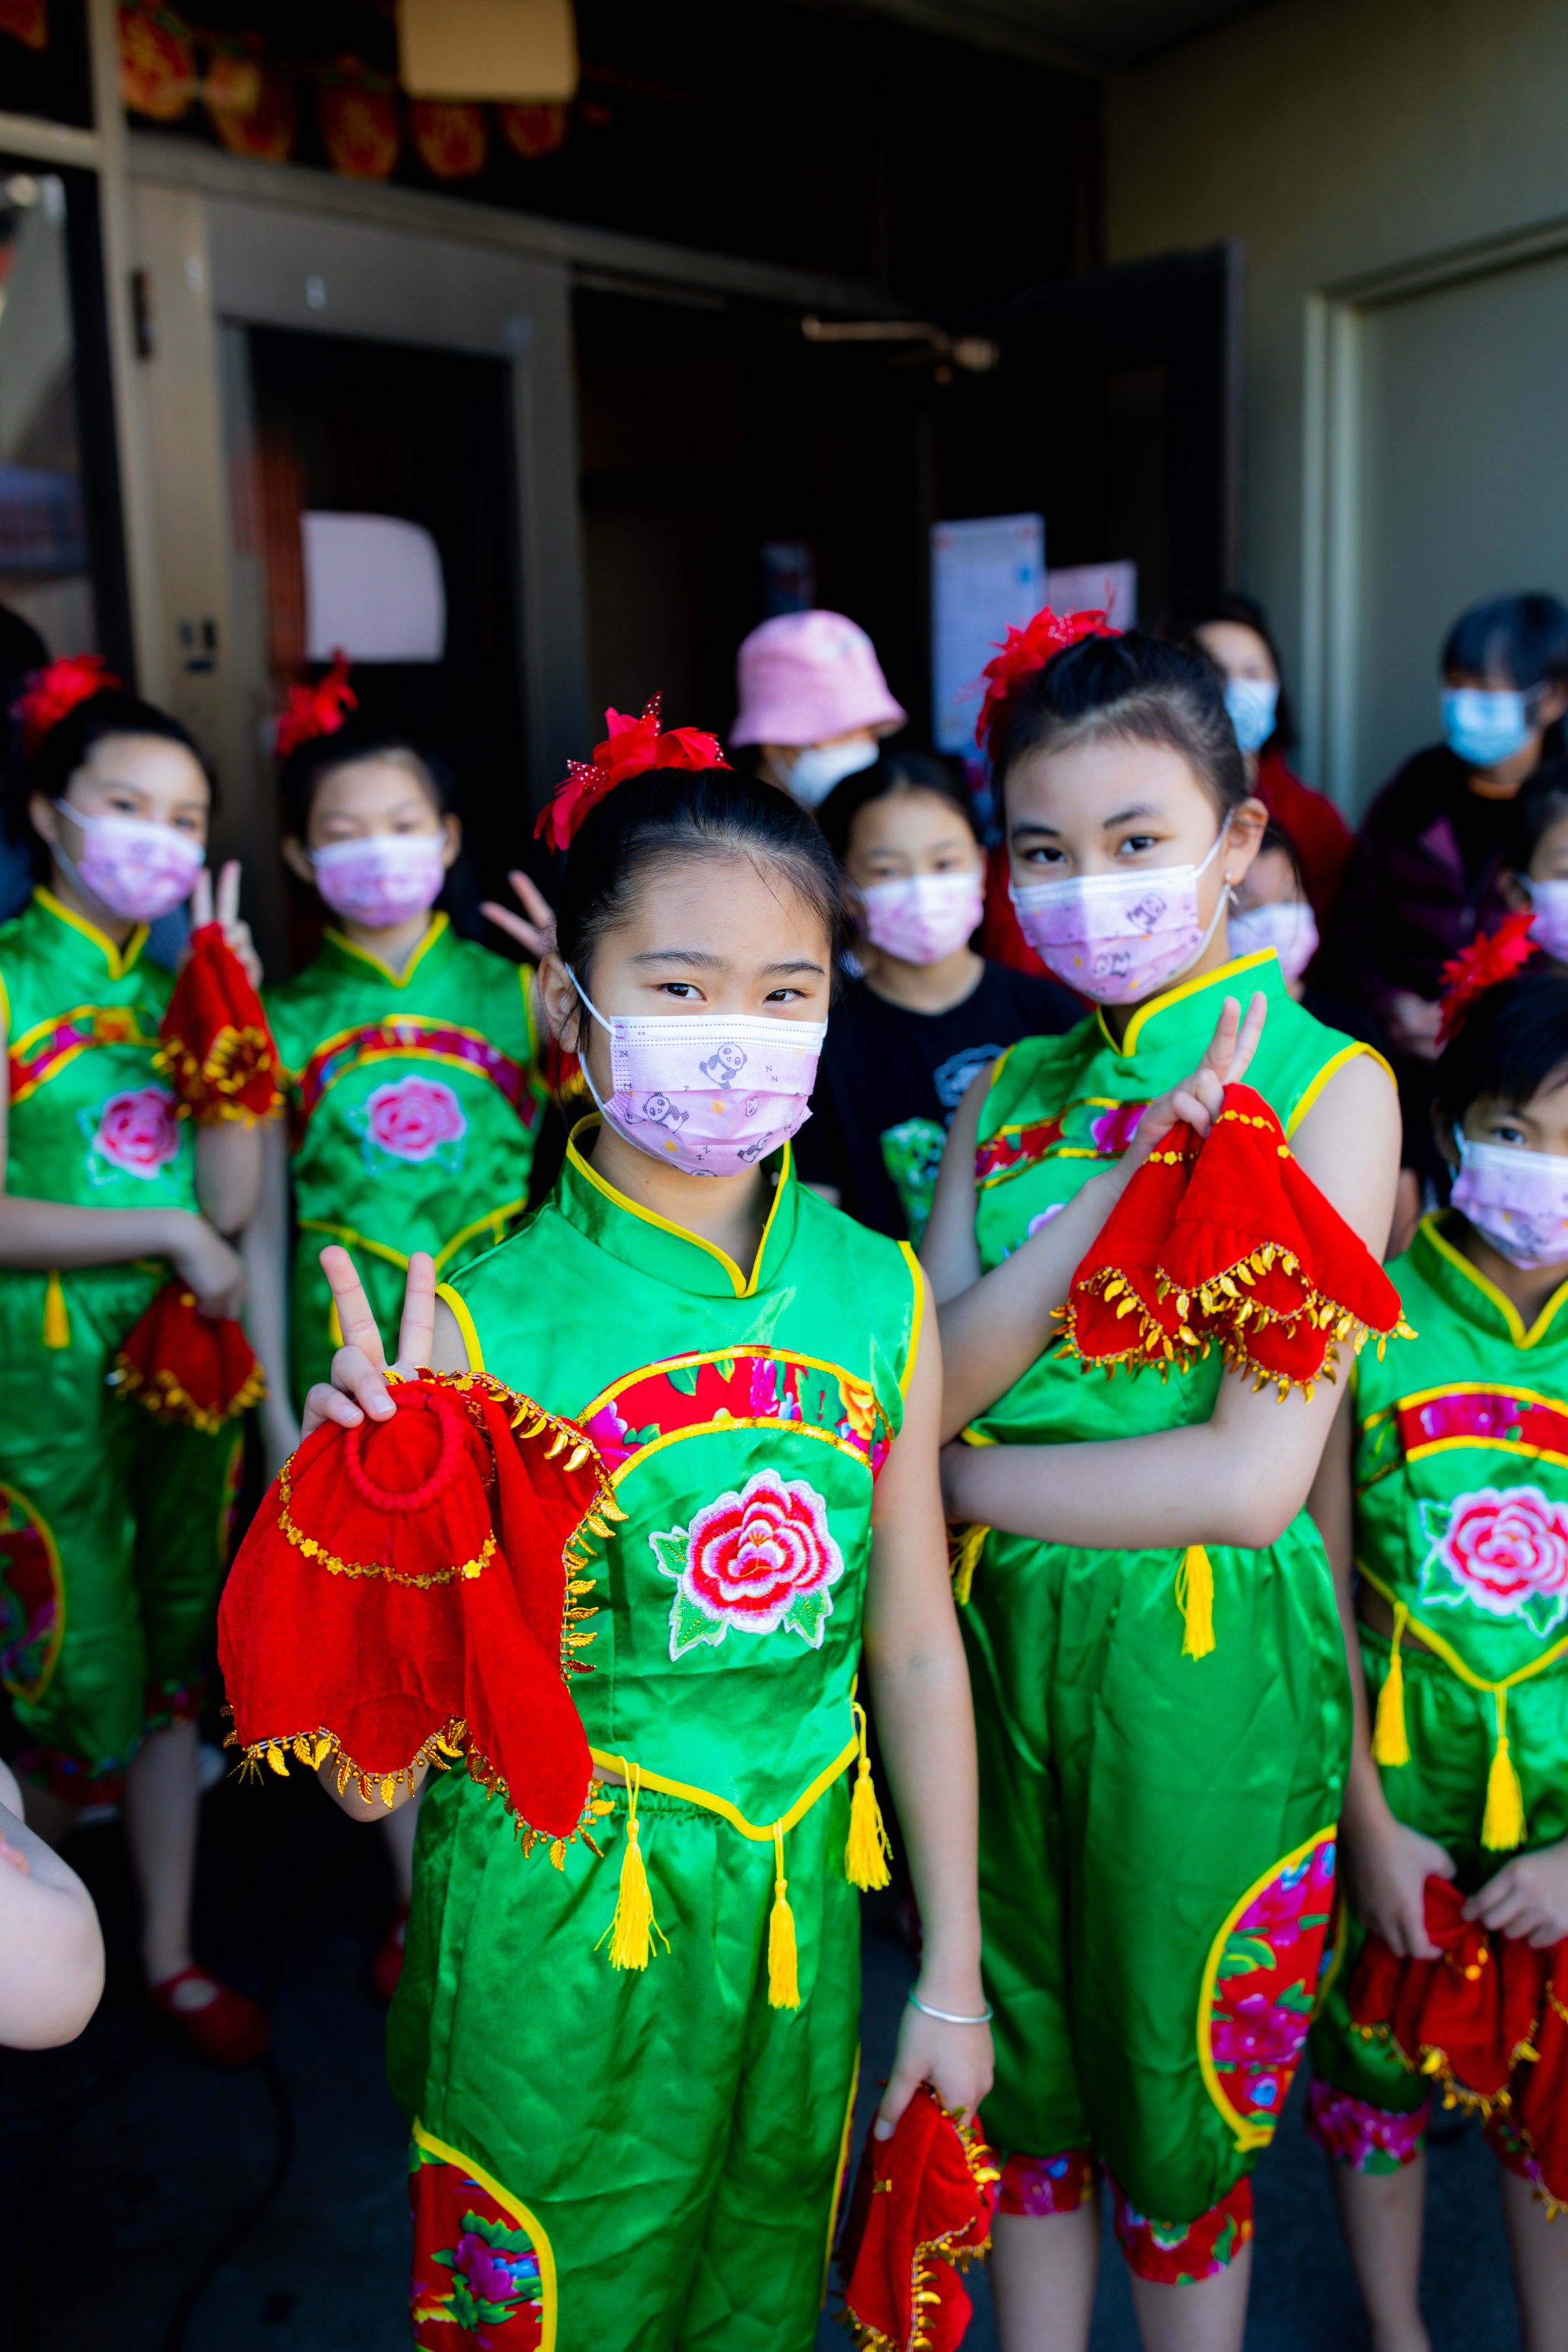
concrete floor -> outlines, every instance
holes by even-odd
[[[199,2066],[161,2036],[136,1995],[123,1845],[112,1826],[80,1832],[70,1856],[92,1887],[109,1932],[111,1979],[102,2009],[80,2042],[55,2053],[0,2055],[0,2204],[9,2252],[0,2274],[0,2345],[5,2352],[404,2352],[406,2249],[403,2129],[381,2074],[382,2013],[365,1986],[367,1966],[389,1897],[379,1837],[352,1826],[299,1777],[260,1789],[225,1784],[206,1801],[200,1904],[204,1956],[274,2010],[278,2038],[270,2059],[236,2076]],[[1320,2160],[1290,2113],[1258,2178],[1258,2242],[1248,2352],[1310,2352],[1361,2344],[1363,2335]],[[1426,2290],[1435,2352],[1500,2352],[1519,2341],[1489,2157],[1473,2132],[1461,2130],[1435,2149]],[[910,1969],[901,1947],[874,1933],[866,1938],[866,2112],[885,2075]],[[1093,2352],[1131,2352],[1136,2342],[1122,2266],[1112,2250],[1103,2267]],[[969,2352],[994,2352],[984,2273],[970,2273],[976,2307]],[[826,2317],[817,2344],[842,2352],[845,2332]]]

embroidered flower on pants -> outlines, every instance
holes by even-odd
[[[832,1603],[830,1589],[844,1573],[843,1556],[829,1529],[826,1500],[804,1480],[786,1482],[771,1467],[754,1475],[741,1492],[726,1492],[694,1514],[689,1527],[649,1535],[659,1571],[675,1580],[677,1589],[670,1613],[670,1659],[699,1644],[719,1645],[731,1628],[758,1635],[788,1629],[813,1648],[820,1648]]]
[[[1425,1500],[1421,1506],[1421,1525],[1431,1549],[1422,1566],[1422,1597],[1429,1601],[1456,1606],[1467,1600],[1495,1617],[1523,1617],[1536,1634],[1545,1636],[1568,1612],[1568,1521],[1562,1509],[1535,1486],[1521,1486],[1500,1491],[1489,1487],[1459,1496],[1451,1505]]]

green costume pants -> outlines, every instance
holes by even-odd
[[[604,1859],[577,1841],[556,1870],[542,1844],[521,1858],[509,1816],[457,1772],[425,1789],[405,1966],[388,2031],[392,2087],[414,2127],[415,2343],[453,2352],[543,2346],[572,2352],[807,2352],[817,2322],[856,2068],[858,2018],[858,1897],[843,1874],[850,1784],[840,1779],[784,1840],[784,1857],[798,1949],[800,2008],[770,2008],[766,1946],[775,1871],[773,1844],[748,1841],[712,1811],[645,1789],[637,1819],[659,1938],[646,1973],[613,1971],[606,1955],[625,1843],[626,1795],[593,1831]]]
[[[1120,2190],[1129,2257],[1150,2275],[1203,2276],[1246,2235],[1212,2231],[1191,2268],[1178,2257],[1182,2232],[1232,2196],[1271,2135],[1304,2040],[1331,1906],[1334,1832],[1348,1760],[1352,1715],[1343,1642],[1322,1545],[1303,1516],[1270,1551],[1213,1550],[1215,1650],[1201,1659],[1184,1655],[1175,1550],[1100,1553],[989,1536],[962,1618],[973,1690],[981,1769],[981,1897],[987,1989],[996,2011],[997,2077],[984,2116],[991,2140],[1016,2162],[1015,2211],[1049,2211],[1047,2162],[1092,2150]],[[1147,2264],[1135,2249],[1152,2231],[1157,2245]]]
[[[1489,1692],[1473,1690],[1407,1634],[1401,1647],[1409,1763],[1379,1769],[1383,1790],[1396,1818],[1442,1844],[1456,1864],[1458,1884],[1467,1894],[1475,1891],[1511,1857],[1481,1847],[1480,1829],[1497,1729],[1496,1704]],[[1343,1955],[1310,2035],[1313,2135],[1332,2155],[1362,2170],[1390,2170],[1419,2153],[1421,2129],[1432,2097],[1430,2080],[1410,2069],[1390,2043],[1364,2041],[1351,2024],[1345,1995],[1365,1937],[1364,1929],[1348,1918]],[[1507,1715],[1508,1741],[1524,1799],[1526,1838],[1521,1851],[1536,1850],[1568,1839],[1568,1664],[1566,1660],[1509,1689]],[[1390,1645],[1386,1635],[1363,1625],[1360,1647],[1373,1713],[1388,1670]],[[1415,2118],[1414,2128],[1398,2129],[1400,2118]]]
[[[139,1403],[121,1402],[106,1381],[119,1345],[156,1287],[158,1277],[129,1265],[83,1270],[66,1277],[70,1342],[58,1349],[41,1345],[46,1276],[9,1273],[0,1286],[0,1674],[30,1744],[18,1767],[78,1802],[111,1793],[119,1774],[144,1735],[195,1715],[226,1565],[243,1445],[237,1426],[214,1435],[159,1422]]]

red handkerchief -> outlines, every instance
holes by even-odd
[[[126,1337],[109,1378],[123,1397],[135,1399],[162,1420],[182,1422],[212,1433],[267,1393],[264,1374],[239,1322],[232,1318],[207,1318],[198,1315],[195,1296],[174,1278],[163,1286]]]
[[[1434,2077],[1447,2102],[1477,2106],[1484,2113],[1509,2104],[1510,2075],[1532,2045],[1547,1957],[1511,1938],[1497,1936],[1463,1917],[1464,1896],[1451,1881],[1434,1876],[1426,1880],[1426,1921],[1428,1937],[1442,1954],[1436,1962],[1397,1957],[1376,1936],[1370,1936],[1348,1991],[1352,2021],[1367,2032],[1387,2034],[1412,2068]]]
[[[200,1125],[232,1118],[251,1120],[270,1117],[279,1107],[277,1051],[260,1000],[216,921],[202,926],[192,934],[190,955],[175,984],[160,1029],[164,1061],[184,1107]]]
[[[1567,1939],[1536,1957],[1542,1964],[1541,2011],[1535,2036],[1536,2061],[1516,2069],[1510,2119],[1537,2170],[1536,2185],[1552,2215],[1568,2205],[1568,1943]]]
[[[961,2266],[987,2251],[999,2174],[977,2126],[953,2122],[928,2085],[915,2093],[889,2141],[868,2139],[837,2254],[846,2296],[846,2321],[859,2344],[874,2352],[952,2352],[962,2342],[973,2306],[959,2274]]]

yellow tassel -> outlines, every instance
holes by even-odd
[[[607,1934],[610,1965],[617,1970],[646,1970],[652,1956],[652,1937],[658,1933],[668,1950],[668,1942],[654,1918],[645,1862],[641,1850],[637,1809],[640,1775],[636,1767],[628,1770],[624,1764],[629,1793],[626,1846],[621,1864],[616,1907]]]
[[[1201,1544],[1187,1547],[1176,1574],[1175,1595],[1184,1618],[1184,1631],[1182,1655],[1200,1660],[1216,1648],[1213,1624],[1214,1586],[1212,1567],[1206,1551]]]
[[[774,1902],[770,1917],[768,1939],[769,2005],[775,2008],[798,2009],[800,2002],[797,1969],[797,1950],[793,1914],[787,1899],[787,1882],[784,1874],[782,1826],[774,1824],[775,1860]]]
[[[1506,1689],[1499,1688],[1495,1694],[1498,1727],[1497,1743],[1489,1774],[1481,1835],[1482,1846],[1490,1852],[1515,1850],[1523,1841],[1526,1828],[1521,1787],[1510,1756],[1506,1727]]]
[[[982,1525],[972,1525],[965,1529],[958,1541],[952,1562],[952,1582],[954,1601],[957,1606],[965,1607],[969,1605],[974,1571],[989,1528]]]
[[[868,1748],[867,1720],[863,1707],[852,1702],[859,1742],[857,1775],[852,1796],[850,1820],[845,1854],[846,1874],[849,1883],[865,1892],[881,1888],[891,1883],[887,1863],[891,1852],[872,1780]]]
[[[337,1302],[335,1297],[331,1299],[329,1318],[329,1338],[334,1350],[344,1346],[344,1338]]]
[[[1407,1605],[1402,1601],[1394,1604],[1394,1622],[1388,1673],[1379,1695],[1372,1743],[1373,1760],[1383,1767],[1399,1767],[1408,1764],[1410,1757],[1404,1703],[1404,1685],[1401,1643],[1408,1614]]]
[[[70,1346],[70,1327],[68,1308],[58,1271],[51,1270],[47,1275],[42,1326],[42,1345],[49,1350],[64,1350]]]

